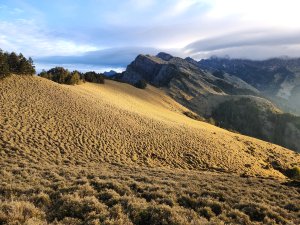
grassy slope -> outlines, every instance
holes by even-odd
[[[2,161],[8,156],[10,161],[12,157],[29,159],[34,162],[41,160],[50,164],[55,163],[83,164],[89,162],[111,162],[129,165],[158,166],[187,169],[218,168],[240,173],[258,174],[264,176],[281,176],[280,172],[270,169],[266,169],[272,160],[276,160],[284,166],[300,161],[299,155],[278,146],[229,132],[204,123],[189,119],[180,112],[186,110],[156,89],[150,86],[147,90],[140,90],[128,85],[109,81],[104,85],[100,85],[87,83],[79,86],[62,86],[43,79],[32,77],[21,78],[11,77],[1,84],[1,128]],[[244,166],[249,163],[251,167]]]
[[[20,208],[18,212],[34,203],[40,211],[30,217],[51,221],[55,218],[61,220],[66,217],[78,217],[69,214],[59,215],[60,211],[55,205],[62,201],[77,201],[83,204],[86,200],[94,204],[107,204],[102,207],[110,206],[99,195],[109,189],[115,190],[114,185],[109,185],[111,177],[128,191],[126,195],[144,202],[145,198],[130,185],[135,182],[143,186],[149,184],[144,191],[163,190],[163,195],[174,195],[173,203],[176,216],[181,209],[176,207],[182,206],[191,213],[201,209],[196,216],[183,216],[181,222],[188,218],[197,218],[206,212],[202,212],[206,205],[187,206],[179,201],[182,195],[187,195],[184,190],[194,190],[196,195],[200,195],[203,191],[213,191],[218,179],[223,179],[226,189],[234,183],[238,190],[236,195],[240,195],[243,188],[237,186],[244,180],[234,174],[243,174],[279,177],[283,178],[283,174],[271,168],[270,163],[275,161],[283,167],[287,167],[292,164],[299,165],[300,159],[298,154],[278,146],[223,130],[205,123],[192,120],[182,114],[186,109],[175,102],[157,89],[149,87],[145,90],[140,90],[128,85],[109,81],[104,85],[100,85],[87,83],[79,86],[63,86],[41,78],[11,76],[0,83],[0,155],[1,174],[3,178],[0,191],[2,200],[17,199],[17,202],[0,203],[0,220],[6,221],[14,216],[3,214],[3,207]],[[295,188],[285,188],[276,182],[270,181],[270,185],[275,185],[274,193],[278,190],[283,195],[288,195],[296,201],[297,192]],[[92,185],[92,195],[98,198],[85,200],[83,196],[78,196],[77,190],[83,184]],[[261,198],[259,205],[253,208],[278,205],[282,208],[286,207],[287,202],[279,203],[277,198]],[[203,169],[222,170],[235,173],[231,175],[215,174],[217,180],[205,181],[205,177],[214,175],[207,172],[192,172]],[[138,224],[141,219],[134,214],[133,208],[120,202],[125,212],[119,214],[129,216],[129,221]],[[45,192],[50,200],[49,206],[43,203],[38,205],[34,197]],[[296,220],[296,213],[279,211],[287,220]],[[270,194],[264,187],[266,181],[250,178],[257,184],[261,183],[262,195]],[[184,176],[190,168],[189,174],[195,174],[195,185]],[[98,176],[105,184],[102,190],[94,181]],[[162,182],[173,174],[178,174],[178,180]],[[247,201],[256,201],[250,192],[245,194]],[[231,200],[236,198],[229,190],[225,192]],[[232,206],[228,205],[225,213],[228,217]],[[189,195],[194,202],[200,196]],[[163,189],[175,185],[171,192]],[[61,193],[65,193],[65,197],[74,199],[61,199]],[[82,221],[89,217],[84,215],[78,219]],[[142,206],[148,207],[150,203],[143,202]],[[152,178],[151,173],[157,174],[157,179]],[[243,217],[250,212],[245,212],[237,218]],[[113,216],[114,211],[109,211],[107,215]],[[129,176],[128,170],[137,176]],[[212,207],[209,202],[206,207]],[[234,204],[228,200],[227,204]],[[134,203],[136,199],[128,202]],[[203,184],[203,188],[197,189]],[[212,217],[218,217],[215,213]]]

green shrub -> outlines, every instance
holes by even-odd
[[[84,73],[82,76],[84,80],[88,82],[97,83],[104,84],[105,82],[104,75],[99,73],[97,73],[93,71],[89,71],[89,72]]]
[[[142,79],[138,81],[133,85],[136,87],[140,89],[145,89],[147,86],[147,84],[145,80]]]
[[[78,72],[73,72],[67,77],[66,82],[66,84],[72,85],[79,84],[80,80],[80,76]]]
[[[81,79],[81,73],[77,71],[75,71],[71,72],[66,69],[62,67],[56,67],[47,71],[43,70],[42,72],[37,75],[39,76],[48,79],[61,84],[75,85],[80,83]]]

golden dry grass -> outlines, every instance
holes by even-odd
[[[203,171],[186,171],[178,169],[168,170],[170,169],[113,165],[105,163],[88,164],[84,166],[52,165],[25,163],[18,161],[14,161],[6,163],[2,163],[0,187],[0,224],[82,224],[129,225],[136,224],[145,225],[149,224],[160,225],[181,225],[191,224],[195,225],[234,224],[300,224],[299,189],[291,183],[281,183],[275,180],[251,177],[245,178],[232,174]]]
[[[283,185],[285,177],[282,173],[272,167],[284,169],[300,165],[300,155],[278,146],[224,130],[208,124],[190,119],[182,114],[188,110],[175,102],[160,90],[149,86],[144,91],[125,84],[109,81],[102,85],[87,83],[77,86],[60,85],[39,77],[23,77],[11,76],[0,82],[0,183],[0,224],[145,224],[221,224],[227,221],[236,224],[299,224],[299,187]]]
[[[140,90],[129,85],[107,80],[105,85],[87,83],[79,86],[67,86],[59,85],[45,79],[34,77],[19,77],[13,76],[1,82],[0,105],[1,103],[0,122],[1,137],[0,142],[2,160],[11,160],[12,157],[37,163],[41,160],[45,163],[82,165],[92,162],[99,162],[118,163],[124,165],[139,165],[143,166],[191,169],[213,169],[252,175],[271,176],[283,177],[279,171],[272,169],[271,163],[275,162],[284,168],[295,165],[299,166],[300,156],[293,152],[272,144],[223,130],[209,124],[193,120],[181,114],[187,110],[154,87],[149,87],[145,90]]]

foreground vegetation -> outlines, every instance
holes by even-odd
[[[110,224],[171,225],[192,224],[300,224],[300,201],[299,197],[300,189],[297,183],[250,177],[240,177],[234,174],[193,171],[175,170],[159,169],[106,164],[98,164],[86,166],[58,165],[45,165],[22,162],[1,162],[0,207],[0,224]]]

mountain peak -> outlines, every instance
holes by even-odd
[[[164,52],[161,52],[159,53],[155,56],[163,60],[168,61],[172,59],[173,57],[173,56],[169,54]]]
[[[194,65],[198,66],[198,62],[192,58],[190,57],[186,57],[185,60],[190,63]]]
[[[116,74],[117,72],[113,70],[109,70],[111,71],[105,71],[103,74],[106,76],[112,76]]]

